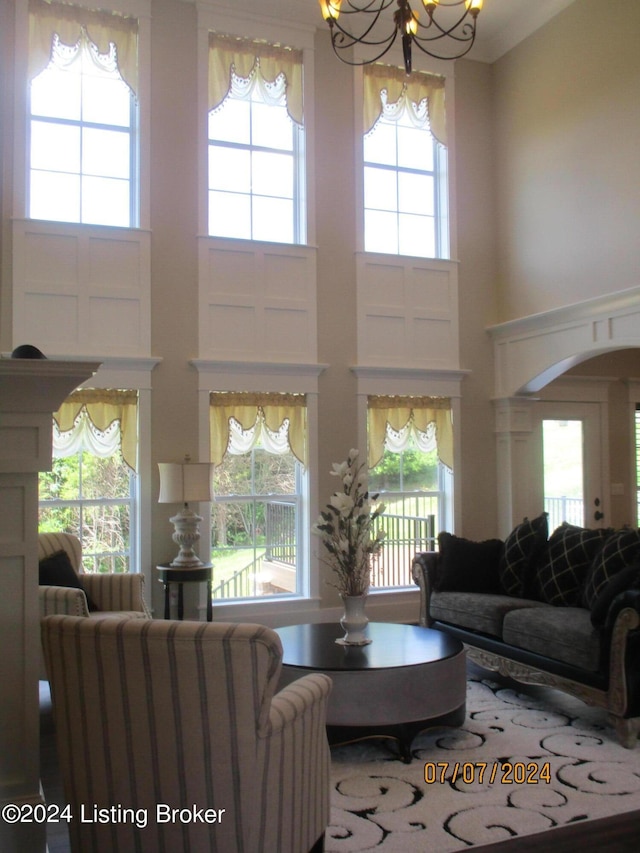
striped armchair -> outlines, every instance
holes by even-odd
[[[93,574],[84,572],[82,566],[82,550],[80,540],[72,534],[62,533],[38,533],[38,560],[62,550],[69,555],[71,564],[79,576],[83,588],[100,610],[90,614],[86,597],[82,590],[68,587],[46,586],[39,586],[40,608],[40,615],[68,614],[96,618],[118,615],[122,617],[151,619],[151,615],[143,597],[145,577],[141,574]]]
[[[127,850],[268,853],[300,853],[322,849],[322,839],[329,816],[329,750],[325,731],[326,705],[332,682],[323,674],[309,674],[275,694],[281,669],[282,646],[276,633],[263,625],[131,620],[94,620],[68,616],[50,616],[42,621],[43,644],[50,678],[58,751],[66,801],[71,807],[70,840],[73,853],[107,853]],[[100,815],[108,815],[110,822],[100,823]]]

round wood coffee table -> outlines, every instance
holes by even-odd
[[[369,623],[368,632],[372,642],[365,646],[341,646],[334,641],[345,633],[338,623],[313,623],[276,628],[283,645],[283,663],[280,688],[310,672],[323,672],[332,678],[333,688],[329,698],[327,717],[327,732],[332,743],[368,737],[388,737],[398,741],[404,761],[411,761],[411,743],[416,734],[425,728],[437,725],[461,725],[465,718],[466,686],[465,653],[461,641],[436,630],[417,626],[391,623]]]

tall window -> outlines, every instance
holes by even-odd
[[[444,119],[444,78],[414,72],[408,82],[403,72],[376,64],[365,69],[365,132],[363,146],[364,170],[364,235],[365,251],[433,258],[448,258],[449,252],[448,192],[447,185],[447,155]]]
[[[214,599],[241,599],[298,594],[302,592],[304,553],[303,519],[306,515],[306,403],[304,395],[211,393],[211,438],[212,460],[217,465],[214,478],[215,499],[212,505],[212,561],[214,565]]]
[[[51,471],[41,473],[39,479],[39,528],[41,532],[68,532],[77,536],[82,544],[84,570],[90,572],[127,572],[133,569],[137,529],[136,525],[137,481],[136,467],[137,445],[137,391],[76,391],[54,415],[53,434],[53,466]]]
[[[452,459],[453,439],[450,400],[441,398],[370,397],[368,403],[369,471],[369,491],[380,495],[387,509],[378,521],[386,534],[382,552],[375,560],[372,569],[372,586],[384,588],[413,586],[410,570],[415,552],[435,549],[438,531],[451,529],[453,488]]]
[[[137,106],[133,91],[123,74],[136,80],[137,24],[134,20],[53,3],[49,4],[31,0],[30,7],[29,173],[28,216],[39,219],[129,227],[137,225]]]
[[[304,206],[304,135],[302,121],[302,52],[211,34],[210,39],[210,109],[208,122],[209,156],[208,180],[209,234],[216,236],[288,243],[303,243],[306,239],[306,222]]]

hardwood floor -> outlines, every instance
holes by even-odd
[[[551,830],[541,834],[512,839],[504,842],[473,848],[473,853],[538,853],[543,850],[547,853],[616,853],[637,853],[639,848],[638,831],[640,824],[640,811],[636,811],[600,820],[580,822],[574,825]],[[47,802],[63,805],[65,801],[59,773],[48,686],[45,682],[41,682],[40,714],[41,726],[41,779]],[[66,824],[62,822],[47,824],[47,840],[49,853],[69,853],[70,849]]]

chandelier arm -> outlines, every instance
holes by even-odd
[[[341,62],[350,66],[358,67],[374,63],[383,56],[391,47],[395,41],[398,34],[398,30],[394,30],[393,34],[385,42],[366,42],[367,46],[378,46],[383,45],[382,51],[374,56],[361,60],[351,60],[344,57],[339,52],[351,47],[355,44],[360,43],[358,39],[353,39],[350,43],[342,45],[335,44],[342,33],[332,34],[332,45],[335,54]]]
[[[414,43],[427,43],[440,41],[442,39],[447,38],[460,43],[466,43],[470,42],[469,50],[475,40],[476,33],[476,29],[471,23],[467,23],[461,28],[462,35],[456,35],[452,32],[448,31],[444,31],[436,35],[429,36],[427,35],[412,35]]]
[[[366,27],[360,35],[354,35],[343,27],[338,20],[329,20],[332,42],[338,39],[338,34],[333,31],[337,30],[348,43],[341,46],[342,49],[361,43],[370,46],[375,46],[385,44],[391,45],[395,37],[395,33],[393,39],[390,37],[375,41],[370,41],[366,38],[379,21],[381,13],[388,7],[393,0],[388,0],[387,5],[382,5],[376,10],[370,10],[369,7],[378,0],[372,0],[369,4],[361,9],[355,9],[350,12],[346,9],[344,14],[353,14],[357,11],[365,11],[367,14],[374,15],[370,25]]]
[[[433,52],[429,48],[424,46],[426,42],[427,45],[439,40],[440,37],[429,39],[419,39],[414,36],[411,43],[424,53],[436,59],[443,60],[449,60],[453,58],[458,59],[463,57],[472,49],[475,39],[475,32],[470,40],[469,38],[467,47],[460,53],[456,53],[454,57],[445,53],[445,54]],[[456,40],[460,42],[464,42],[467,40],[458,38]]]
[[[435,17],[430,17],[428,23],[422,24],[418,19],[417,23],[418,31],[422,30],[427,31],[434,28],[438,30],[438,35],[432,36],[430,39],[426,36],[421,37],[423,40],[436,40],[447,36],[460,41],[465,41],[466,39],[460,38],[454,35],[454,32],[460,28],[464,31],[470,28],[475,32],[477,19],[475,17],[462,26],[464,21],[470,14],[468,10],[465,10],[454,24],[447,28],[443,27]]]

